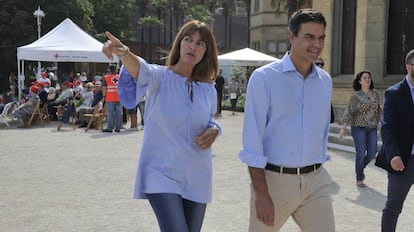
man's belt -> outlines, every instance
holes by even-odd
[[[269,163],[268,162],[265,168],[267,170],[276,172],[281,173],[290,174],[294,174],[299,175],[304,174],[315,171],[320,167],[321,167],[322,164],[319,163],[303,167],[293,168],[289,167],[285,167],[276,165]]]

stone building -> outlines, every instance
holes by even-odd
[[[414,24],[414,1],[410,0],[307,0],[298,2],[304,5],[298,7],[312,7],[322,12],[325,16],[327,21],[325,47],[322,57],[325,61],[325,69],[332,75],[334,88],[333,99],[337,120],[341,118],[343,109],[347,104],[352,91],[352,82],[356,73],[363,70],[371,70],[376,88],[382,93],[386,88],[402,79],[405,73],[404,59],[407,52],[414,48],[414,30],[410,29]],[[250,47],[260,51],[281,58],[288,48],[287,37],[287,12],[286,8],[288,0],[277,1],[279,8],[272,8],[269,0],[251,0],[251,9]]]

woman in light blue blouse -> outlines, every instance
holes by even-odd
[[[114,53],[120,58],[123,64],[120,73],[118,92],[122,104],[127,108],[135,107],[144,94],[147,94],[144,119],[145,127],[142,148],[135,182],[134,197],[141,199],[148,199],[157,217],[161,231],[200,231],[201,229],[207,203],[211,201],[212,191],[212,176],[211,145],[222,130],[213,118],[217,108],[217,96],[212,77],[216,76],[218,69],[216,41],[212,32],[206,24],[198,21],[190,21],[183,26],[176,37],[165,66],[150,64],[134,54],[114,36],[107,32],[108,41],[104,43],[103,53],[111,59]]]

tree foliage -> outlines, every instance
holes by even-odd
[[[134,0],[113,1],[114,0],[90,0],[94,7],[96,12],[93,18],[93,24],[98,36],[103,36],[105,31],[109,31],[115,35],[122,40],[131,40],[133,36],[133,32],[132,27],[133,25],[134,13],[136,9],[136,5]],[[102,37],[98,38],[102,40]]]
[[[110,31],[122,40],[135,40],[134,32],[137,26],[146,27],[150,30],[157,28],[159,47],[161,43],[161,32],[164,33],[164,46],[172,42],[173,35],[177,32],[187,17],[201,20],[208,23],[212,22],[211,12],[198,4],[207,5],[212,9],[222,1],[210,0],[206,1],[194,0],[125,0],[121,1],[107,0],[15,0],[0,0],[1,7],[0,12],[0,55],[0,93],[5,92],[8,88],[8,77],[11,72],[17,73],[17,48],[24,45],[34,42],[37,38],[37,29],[36,18],[32,15],[39,5],[46,15],[42,20],[41,29],[41,34],[44,35],[60,23],[66,18],[69,18],[89,34],[102,42],[106,39],[104,33],[106,31]],[[140,36],[142,41],[150,36],[142,32]],[[146,18],[141,20],[141,25],[138,18]],[[194,6],[190,11],[190,6]],[[166,25],[168,20],[169,25]]]
[[[210,24],[213,22],[214,22],[214,18],[213,18],[211,13],[206,6],[202,5],[198,5],[191,7],[191,11],[189,15],[185,16],[189,19],[192,19],[197,20]]]
[[[73,21],[80,27],[91,35],[97,37],[96,33],[101,33],[107,30],[111,31],[122,38],[126,38],[131,35],[134,9],[134,0],[113,1],[109,0],[35,0],[15,0],[11,1],[7,0],[0,0],[2,7],[0,10],[0,54],[3,54],[0,58],[0,93],[8,90],[8,77],[11,72],[17,73],[17,47],[31,43],[37,40],[37,27],[36,18],[32,15],[39,5],[46,15],[42,20],[41,27],[41,34],[44,35],[60,23],[66,18],[70,18]],[[77,35],[67,35],[71,37]]]

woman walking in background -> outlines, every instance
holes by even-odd
[[[228,89],[230,95],[230,99],[231,105],[232,115],[235,115],[235,111],[237,103],[238,98],[240,94],[240,91],[239,84],[238,84],[236,76],[232,76],[231,81],[231,82]]]
[[[354,92],[344,113],[343,118],[343,127],[342,127],[339,135],[342,140],[346,133],[346,128],[349,123],[351,126],[351,132],[355,146],[356,152],[355,162],[356,178],[356,185],[359,187],[366,187],[363,181],[365,180],[364,169],[375,156],[377,152],[377,127],[380,117],[381,112],[380,99],[378,91],[374,89],[374,85],[371,73],[365,70],[358,73],[353,82],[353,86]]]

